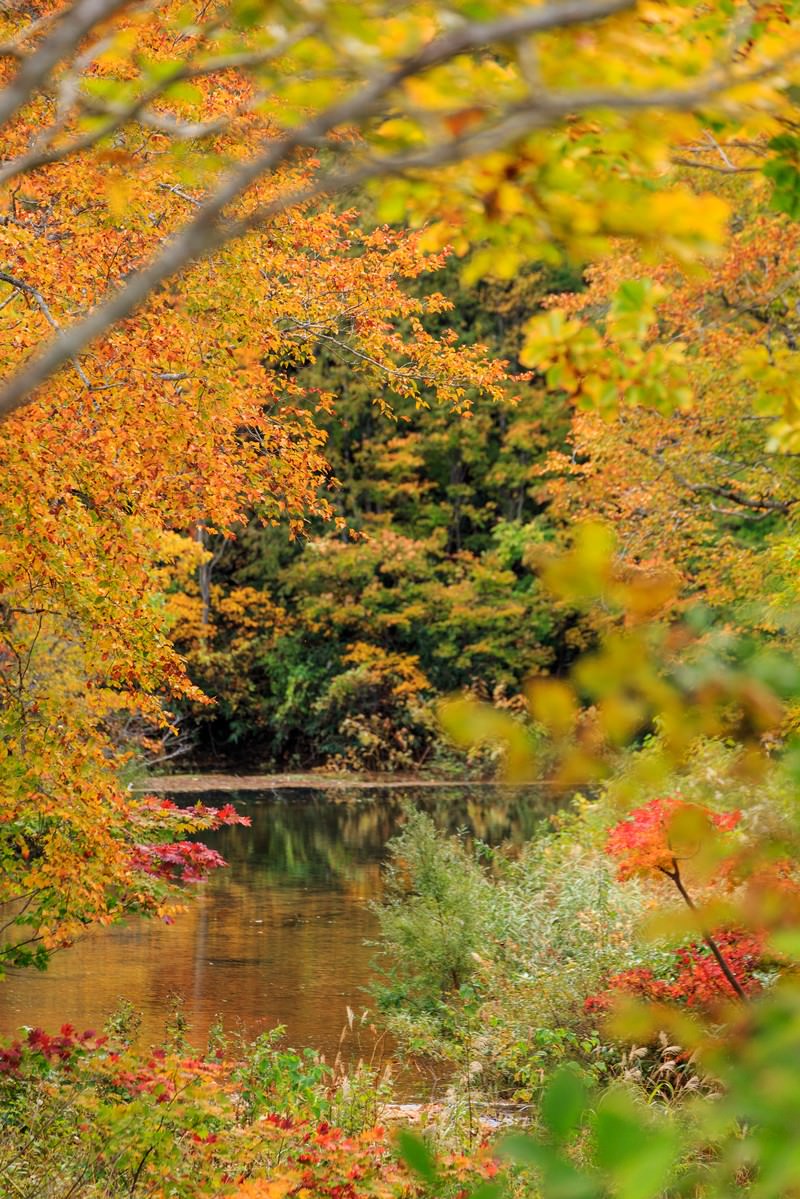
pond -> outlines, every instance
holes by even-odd
[[[172,925],[140,920],[94,933],[55,957],[47,973],[17,972],[0,985],[0,1033],[11,1034],[24,1025],[55,1029],[67,1020],[82,1029],[100,1027],[122,999],[130,1000],[142,1014],[141,1038],[152,1042],[162,1035],[173,995],[180,996],[191,1027],[191,1039],[200,1045],[213,1022],[221,1017],[227,1028],[254,1035],[281,1023],[291,1045],[314,1047],[334,1060],[349,1006],[360,1014],[368,1004],[377,921],[370,905],[380,896],[387,842],[401,826],[407,801],[428,812],[443,830],[466,829],[488,844],[517,843],[530,837],[554,803],[552,795],[533,789],[442,788],[376,789],[325,792],[300,788],[253,792],[208,791],[174,796],[176,802],[233,803],[253,820],[250,828],[235,826],[204,837],[229,863],[198,889],[188,911]]]

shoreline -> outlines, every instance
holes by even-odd
[[[137,792],[188,794],[212,791],[232,791],[297,790],[338,791],[381,789],[445,789],[474,787],[513,790],[553,786],[545,781],[511,782],[494,779],[441,779],[416,776],[367,776],[361,775],[350,777],[338,775],[327,776],[318,774],[262,774],[238,775],[227,772],[209,772],[192,774],[156,775],[129,784],[129,790]]]

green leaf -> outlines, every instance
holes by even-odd
[[[235,26],[246,29],[256,26],[265,16],[267,7],[264,0],[234,0],[230,10],[232,20]]]
[[[644,279],[630,279],[620,284],[615,295],[614,306],[621,312],[639,312],[647,302],[652,291],[652,284],[650,280]]]
[[[674,1127],[668,1118],[652,1119],[625,1093],[611,1091],[606,1094],[595,1118],[595,1152],[598,1165],[612,1176],[618,1199],[650,1199],[663,1191],[678,1155],[679,1147]]]
[[[555,1138],[562,1140],[570,1136],[578,1127],[587,1105],[587,1092],[584,1082],[573,1069],[565,1067],[555,1073],[547,1086],[542,1098],[540,1111],[541,1117],[548,1129]]]
[[[544,1162],[552,1159],[552,1150],[546,1147],[529,1135],[513,1133],[503,1137],[498,1146],[498,1150],[501,1156],[518,1165],[542,1166]]]
[[[520,779],[531,777],[535,760],[535,747],[529,733],[520,722],[510,715],[495,708],[490,704],[477,701],[467,696],[448,699],[440,704],[437,711],[442,728],[457,746],[468,749],[483,743],[493,743],[502,745],[505,752],[504,772],[509,778]]]
[[[486,1180],[478,1185],[475,1189],[470,1192],[468,1199],[499,1199],[504,1193],[506,1189],[504,1182],[497,1180]]]
[[[518,1165],[534,1167],[540,1172],[543,1180],[542,1192],[547,1199],[594,1199],[601,1194],[600,1181],[582,1172],[550,1146],[543,1145],[532,1137],[521,1134],[510,1134],[503,1138],[498,1147],[499,1154]]]
[[[399,1155],[409,1168],[427,1183],[435,1183],[437,1176],[436,1164],[429,1147],[423,1139],[407,1129],[400,1129],[397,1138],[397,1144]]]
[[[654,303],[657,297],[652,281],[648,279],[632,279],[623,282],[617,289],[611,306],[610,321],[617,337],[632,337],[637,340],[644,337],[654,318]]]

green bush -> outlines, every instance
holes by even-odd
[[[495,920],[492,885],[477,857],[461,838],[442,835],[428,815],[407,807],[405,828],[388,844],[391,857],[386,873],[386,895],[377,909],[382,936],[381,966],[386,980],[378,992],[384,1011],[396,1006],[430,1017],[446,1010],[442,1002],[455,994],[474,974],[478,952]]]
[[[442,1055],[469,1069],[483,1090],[530,1101],[541,1087],[543,1074],[564,1060],[577,1060],[595,1077],[604,1077],[620,1059],[620,1050],[600,1037],[596,1017],[584,1011],[584,1002],[613,973],[644,964],[656,968],[670,960],[666,948],[642,942],[637,933],[647,896],[638,883],[617,883],[612,865],[601,850],[603,817],[597,806],[579,798],[566,813],[553,817],[516,857],[461,837],[445,836],[426,815],[410,810],[403,832],[390,843],[386,896],[377,908],[382,936],[378,961],[382,973],[376,996],[386,1025],[408,1052]]]

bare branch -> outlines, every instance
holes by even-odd
[[[61,327],[55,319],[41,293],[31,285],[3,271],[0,271],[0,282],[5,282],[20,292],[31,296],[50,325],[57,333],[61,333]],[[92,386],[76,357],[70,357],[77,374],[88,390]]]
[[[94,103],[88,97],[80,97],[81,105],[85,111],[108,117],[107,121],[59,146],[52,146],[52,140],[62,128],[62,120],[40,135],[35,146],[27,153],[5,163],[0,168],[0,185],[34,169],[60,161],[87,150],[138,118],[154,126],[185,138],[205,136],[223,130],[228,117],[200,126],[183,126],[163,114],[146,114],[146,108],[176,84],[233,70],[254,69],[282,57],[295,45],[314,31],[315,25],[306,23],[268,50],[215,58],[199,64],[183,64],[159,80],[128,105],[116,107]]]
[[[794,505],[798,503],[798,499],[776,500],[765,497],[750,497],[737,489],[728,486],[708,483],[692,483],[684,478],[673,469],[672,473],[678,483],[687,490],[695,494],[706,494],[716,496],[741,507],[767,515],[772,514],[786,515]],[[730,515],[730,509],[725,514]]]
[[[763,494],[756,496],[749,495],[739,488],[726,483],[694,482],[665,457],[665,446],[651,450],[638,443],[630,441],[630,445],[641,455],[660,466],[662,472],[668,472],[678,486],[691,495],[714,497],[727,501],[732,507],[722,508],[710,499],[710,509],[722,516],[755,522],[761,521],[773,516],[787,516],[800,501],[800,497],[791,496],[786,499],[777,499]],[[738,464],[738,472],[758,466],[759,464]]]
[[[8,57],[15,58],[20,60],[26,56],[23,45],[42,30],[51,24],[57,15],[54,10],[36,19],[22,29],[11,41],[0,44],[0,57]],[[0,12],[5,13],[2,5],[0,5]]]
[[[24,59],[20,68],[10,83],[0,94],[0,125],[4,124],[20,110],[40,87],[47,81],[55,68],[72,53],[85,36],[100,23],[122,8],[125,0],[79,0],[74,6],[65,9],[50,34],[30,56]]]
[[[201,202],[197,199],[189,194],[178,185],[173,185],[166,183],[160,183],[159,189],[172,193],[196,207],[199,207]]]
[[[308,334],[303,340],[319,341],[339,349],[344,353],[360,360],[373,367],[380,372],[389,376],[413,382],[423,382],[435,384],[442,381],[442,377],[420,371],[413,363],[399,367],[388,361],[382,361],[349,344],[341,338],[323,331],[312,322],[304,322],[292,320],[287,328]]]
[[[27,403],[38,386],[114,324],[130,315],[159,285],[232,240],[265,225],[285,211],[320,197],[339,194],[372,179],[457,163],[516,140],[578,112],[606,108],[620,111],[659,108],[685,110],[697,107],[733,83],[738,85],[771,75],[793,55],[744,75],[719,68],[690,88],[647,93],[590,91],[578,93],[532,95],[478,131],[392,157],[375,157],[361,161],[349,169],[322,171],[306,186],[284,194],[247,215],[226,219],[226,211],[258,181],[305,149],[320,147],[336,129],[357,128],[376,113],[401,83],[459,55],[517,41],[530,34],[598,20],[633,7],[633,0],[557,0],[490,22],[464,23],[434,38],[421,49],[377,75],[303,125],[265,143],[249,161],[235,167],[197,208],[195,216],[164,244],[157,256],[86,316],[57,337],[8,381],[0,396],[0,417]],[[118,0],[80,0],[77,9],[102,8],[104,16]],[[56,38],[60,25],[41,49]],[[69,40],[62,30],[61,43]]]
[[[688,167],[697,170],[704,170],[727,175],[751,173],[760,173],[761,167],[747,166],[738,167],[734,165],[729,166],[689,159],[679,156],[673,156],[670,161],[675,165]]]

